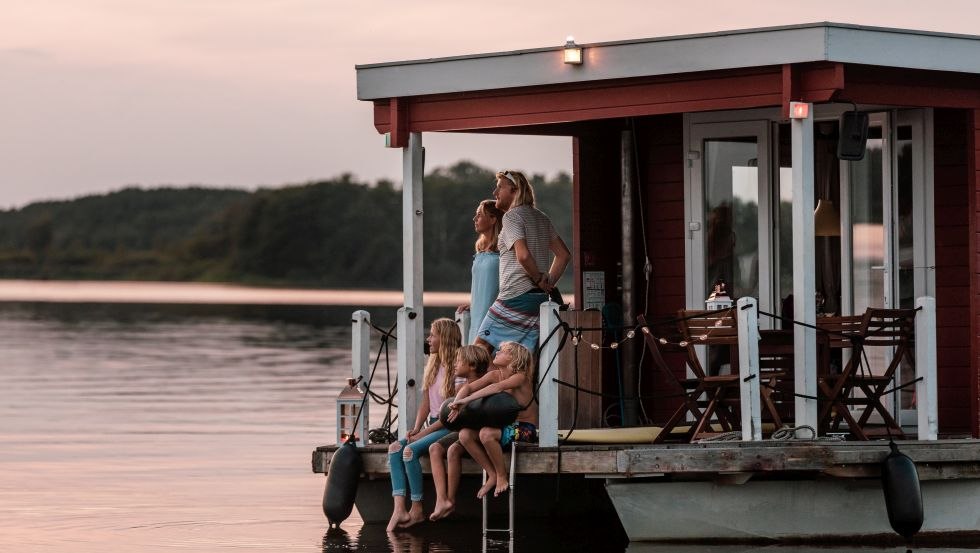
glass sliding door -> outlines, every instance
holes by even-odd
[[[890,204],[891,189],[884,184],[890,183],[890,166],[882,161],[888,159],[883,117],[879,116],[873,118],[869,131],[864,159],[847,163],[849,190],[849,223],[851,234],[851,313],[861,314],[869,307],[891,307],[891,257],[886,238],[890,236],[884,206]]]
[[[703,308],[704,302],[717,280],[724,280],[729,294],[733,299],[745,296],[759,298],[762,309],[770,309],[772,284],[768,222],[770,216],[768,199],[769,189],[768,123],[763,121],[692,125],[689,158],[691,162],[691,185],[689,223],[693,267],[689,274],[693,276],[688,289],[689,307]]]

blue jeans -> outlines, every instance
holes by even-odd
[[[429,433],[420,439],[407,444],[405,439],[398,441],[404,447],[397,452],[389,453],[389,461],[392,489],[392,496],[406,496],[406,480],[411,493],[410,497],[413,502],[421,501],[423,496],[423,478],[422,469],[419,461],[419,457],[427,454],[430,445],[450,432],[443,428]],[[402,458],[406,449],[411,451],[411,459],[406,461]]]

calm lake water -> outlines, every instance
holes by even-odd
[[[381,525],[363,525],[355,513],[338,532],[329,532],[320,507],[325,477],[311,473],[310,456],[315,446],[334,442],[334,399],[349,373],[349,307],[237,307],[169,305],[0,303],[0,550],[5,553],[59,551],[85,552],[342,551],[467,552],[483,549],[478,522],[428,524],[390,540]],[[540,552],[642,551],[703,553],[756,551],[757,547],[627,545],[619,528],[609,522],[555,525],[544,522],[522,525],[514,550]],[[394,321],[395,308],[373,308],[376,323],[386,327]],[[507,542],[490,541],[488,551],[508,551]],[[426,318],[449,313],[429,309]]]

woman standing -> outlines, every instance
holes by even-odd
[[[474,228],[478,235],[475,245],[475,252],[472,266],[471,283],[471,303],[462,305],[458,308],[457,313],[469,309],[471,313],[471,323],[467,343],[473,344],[482,323],[491,305],[497,297],[499,289],[499,266],[498,237],[501,231],[504,212],[497,208],[495,200],[490,199],[480,202],[473,218]]]
[[[533,352],[536,347],[539,333],[539,308],[541,303],[549,300],[549,294],[563,273],[570,258],[570,252],[546,215],[535,207],[534,191],[524,175],[513,170],[496,173],[496,186],[494,193],[497,208],[505,212],[498,241],[500,256],[498,296],[490,308],[478,331],[477,343],[496,350],[505,341],[517,342]],[[552,253],[555,258],[549,263]]]
[[[423,475],[418,456],[427,454],[430,445],[448,433],[438,418],[440,408],[445,399],[455,394],[455,382],[452,372],[461,340],[459,328],[452,319],[441,318],[432,322],[427,340],[430,348],[430,354],[423,376],[422,395],[414,427],[407,432],[407,437],[391,444],[388,451],[392,487],[393,511],[387,530],[391,532],[397,528],[409,527],[423,520]],[[410,490],[411,509],[406,509],[405,495]]]

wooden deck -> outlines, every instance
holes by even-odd
[[[523,445],[518,450],[517,469],[519,474],[574,474],[592,478],[634,478],[679,475],[693,478],[716,479],[718,475],[773,476],[783,473],[809,473],[845,478],[862,478],[878,476],[880,463],[890,450],[886,442],[778,441],[757,442],[721,442],[694,444],[648,445],[573,445],[551,448]],[[900,450],[915,460],[921,480],[936,480],[980,478],[980,440],[905,441],[898,443]],[[387,445],[371,445],[362,449],[365,465],[365,473],[368,478],[388,477]],[[338,446],[320,446],[312,454],[312,468],[315,473],[328,473],[330,457]],[[472,460],[466,459],[463,466],[463,474],[478,474],[480,469]],[[428,458],[422,458],[423,471],[429,472]]]

